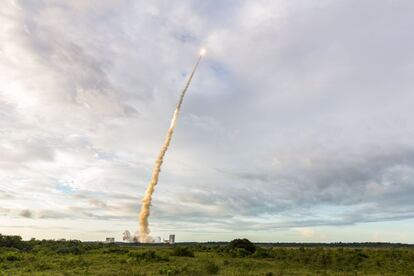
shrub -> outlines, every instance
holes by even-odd
[[[155,251],[151,250],[146,250],[148,251],[138,252],[131,252],[129,253],[130,259],[131,260],[149,262],[164,261],[168,261],[168,258],[166,258],[156,253]]]
[[[172,266],[169,266],[161,268],[158,270],[158,274],[161,275],[179,275],[181,271],[180,270],[179,268]]]
[[[129,250],[125,248],[115,247],[111,247],[106,249],[105,250],[104,248],[103,253],[109,254],[107,253],[111,253],[122,254],[129,253]]]
[[[20,257],[18,255],[14,254],[7,254],[5,258],[7,261],[12,262],[19,261],[20,259]]]
[[[257,258],[271,258],[272,256],[271,252],[269,250],[261,248],[257,248],[253,255],[252,256],[252,257]]]
[[[4,247],[0,247],[0,254],[5,253],[16,253],[20,252],[20,250],[15,248]]]
[[[78,255],[83,253],[84,251],[82,247],[76,245],[72,245],[66,246],[68,245],[61,245],[63,246],[58,246],[53,250],[55,253],[62,254],[71,254]]]
[[[256,246],[251,242],[247,239],[235,239],[231,241],[228,246],[229,249],[243,249],[251,254],[253,254],[256,250]]]
[[[0,234],[0,247],[6,247],[19,249],[24,250],[29,250],[31,249],[31,245],[23,241],[22,240],[21,236],[4,235]]]
[[[369,257],[364,253],[360,251],[358,251],[352,255],[349,260],[350,263],[355,267],[359,267],[359,266],[363,261]]]
[[[218,265],[211,261],[207,261],[204,265],[205,272],[207,272],[207,274],[217,274],[219,270],[219,266]]]
[[[251,255],[251,252],[250,252],[243,248],[234,248],[236,249],[231,249],[229,252],[232,257],[245,257]]]
[[[47,270],[51,268],[49,264],[46,261],[42,260],[34,263],[34,268],[35,266],[36,270],[42,271]]]
[[[182,247],[178,246],[174,248],[172,254],[170,255],[175,256],[192,257],[194,257],[194,253],[187,247]]]

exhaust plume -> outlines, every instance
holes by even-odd
[[[150,232],[148,220],[150,214],[150,210],[152,198],[153,193],[158,182],[160,172],[164,157],[167,151],[170,144],[177,121],[179,115],[180,109],[184,99],[185,95],[194,75],[202,57],[205,53],[205,49],[202,49],[195,65],[184,88],[181,93],[180,97],[172,118],[171,123],[169,128],[163,145],[158,155],[153,168],[151,179],[148,185],[143,199],[142,200],[142,204],[139,216],[139,242],[144,243],[152,242],[152,238],[149,236]]]

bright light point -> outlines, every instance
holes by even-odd
[[[205,47],[204,49],[203,47],[200,51],[200,55],[203,56],[205,55],[206,51]]]

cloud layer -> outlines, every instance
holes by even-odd
[[[181,118],[154,197],[153,212],[154,232],[175,231],[184,239],[215,239],[213,233],[253,233],[263,231],[291,231],[308,239],[315,238],[315,231],[309,227],[354,225],[357,236],[359,224],[371,222],[386,223],[414,219],[414,163],[414,119],[411,115],[414,62],[412,31],[414,24],[410,11],[414,5],[409,1],[264,1],[221,1],[217,3],[147,1],[69,1],[3,1],[0,5],[0,212],[2,223],[0,231],[8,231],[6,227],[68,227],[72,236],[84,237],[73,222],[87,223],[88,238],[100,238],[103,233],[121,233],[126,227],[135,231],[139,205],[149,179],[153,161],[165,135],[178,95],[201,46],[205,46],[208,51],[184,104]],[[196,229],[192,235],[185,236],[188,229]]]

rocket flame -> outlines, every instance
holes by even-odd
[[[206,54],[206,49],[204,48],[203,47],[200,51],[200,55],[203,56]]]
[[[150,209],[152,198],[153,193],[158,182],[160,172],[164,157],[167,151],[170,144],[177,121],[181,107],[184,97],[194,75],[202,57],[205,53],[205,49],[201,49],[199,58],[196,63],[182,92],[172,118],[172,120],[169,128],[163,145],[159,153],[157,158],[152,172],[152,176],[147,188],[143,199],[142,200],[142,204],[139,216],[139,242],[144,243],[152,242],[152,238],[149,236],[150,232],[148,220],[150,213]]]

